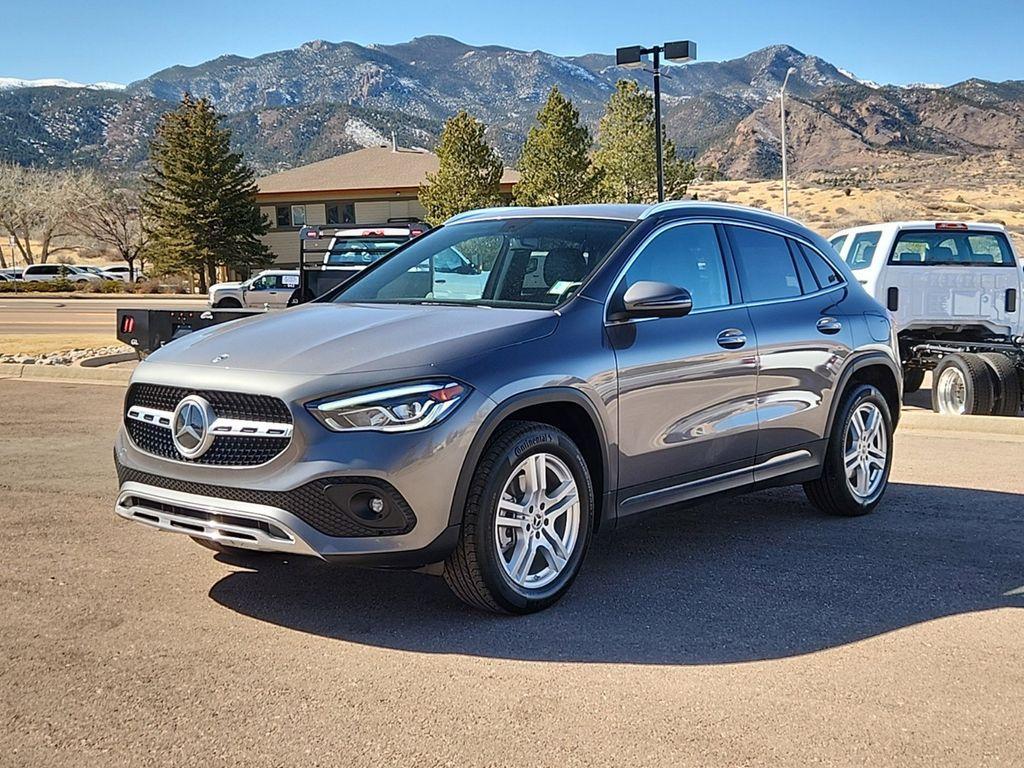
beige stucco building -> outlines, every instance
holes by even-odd
[[[276,263],[283,266],[296,265],[298,260],[298,231],[304,225],[343,226],[347,224],[380,224],[392,218],[423,217],[424,211],[417,199],[417,193],[427,174],[438,170],[438,157],[428,151],[389,147],[371,147],[264,177],[258,180],[257,202],[272,228],[263,240],[276,255]],[[501,182],[501,192],[509,196],[520,175],[512,169],[506,169]]]

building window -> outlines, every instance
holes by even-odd
[[[299,227],[304,226],[306,222],[306,209],[305,205],[291,205],[291,222],[292,226]]]
[[[291,226],[290,213],[289,207],[284,205],[278,205],[276,208],[276,226],[279,228],[283,228]]]
[[[355,207],[353,203],[339,203],[328,203],[326,207],[326,224],[335,226],[355,223]]]

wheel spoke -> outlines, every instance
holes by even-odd
[[[570,479],[565,481],[549,495],[546,496],[545,500],[546,510],[548,515],[560,515],[577,500],[576,487],[574,482]]]
[[[565,549],[559,537],[552,530],[544,529],[541,542],[546,558],[551,566],[556,572],[560,572],[564,567],[569,558],[569,554]]]
[[[514,528],[522,530],[526,530],[528,524],[526,507],[506,499],[499,500],[496,518],[496,525],[503,527]]]
[[[530,457],[526,466],[526,478],[525,491],[531,495],[537,495],[543,492],[545,483],[546,473],[546,454],[540,453]]]
[[[522,583],[528,573],[533,561],[536,551],[533,538],[527,535],[523,535],[518,538],[512,557],[508,564],[508,572],[517,582]]]
[[[844,463],[848,474],[854,469],[859,462],[860,457],[856,447],[852,451],[848,452],[844,455]]]

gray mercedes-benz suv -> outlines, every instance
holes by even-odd
[[[410,242],[314,303],[202,330],[170,343],[138,366],[128,390],[115,452],[120,488],[115,510],[126,519],[191,536],[206,546],[302,554],[350,564],[409,568],[442,564],[444,577],[458,597],[483,609],[523,613],[549,606],[570,588],[594,534],[611,532],[624,518],[725,492],[802,483],[811,502],[826,513],[855,516],[873,510],[887,486],[902,378],[889,315],[860,286],[825,240],[790,219],[746,208],[692,202],[654,205],[492,209],[466,213]]]

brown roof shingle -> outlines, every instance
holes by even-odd
[[[371,147],[340,155],[328,159],[263,177],[257,180],[259,194],[337,191],[352,189],[390,189],[417,188],[424,182],[427,172],[437,172],[439,161],[435,154],[422,150],[400,148],[396,151],[389,147]],[[513,184],[519,180],[519,172],[506,168],[501,180],[502,184]]]

